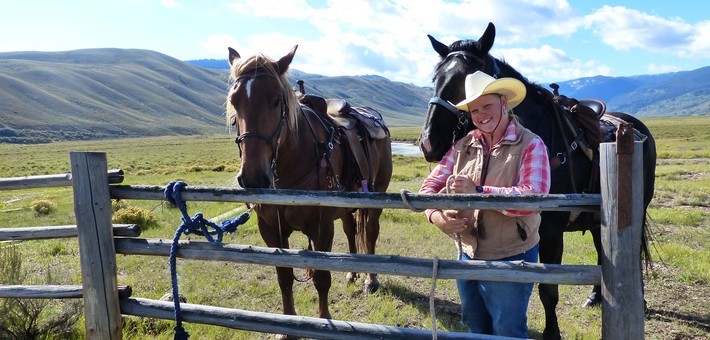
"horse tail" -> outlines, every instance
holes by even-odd
[[[650,249],[649,245],[653,240],[649,223],[649,217],[647,213],[643,216],[642,228],[641,251],[641,256],[643,264],[645,269],[649,269],[652,264],[652,258]]]
[[[367,224],[369,216],[369,209],[363,208],[359,208],[356,212],[356,232],[357,238],[356,243],[357,249],[357,253],[362,254],[367,254],[367,248],[368,232]]]

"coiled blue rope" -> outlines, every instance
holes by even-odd
[[[189,339],[189,334],[182,326],[182,320],[179,295],[178,290],[178,281],[176,271],[176,254],[180,238],[182,234],[188,235],[193,234],[200,235],[206,237],[209,242],[217,243],[221,243],[224,233],[228,233],[235,232],[239,225],[246,223],[250,216],[249,211],[247,211],[234,218],[222,221],[219,225],[204,218],[202,213],[198,212],[191,219],[188,214],[186,202],[181,199],[181,193],[187,186],[186,182],[178,181],[173,181],[168,184],[164,191],[164,198],[172,205],[178,207],[182,215],[182,223],[175,232],[171,246],[169,260],[171,275],[172,292],[175,309],[175,317],[176,323],[174,340],[185,340]],[[210,227],[215,230],[211,231],[207,228]],[[216,240],[212,235],[217,235]]]

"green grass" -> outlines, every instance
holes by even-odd
[[[710,337],[706,303],[710,298],[710,232],[707,227],[710,223],[710,156],[706,151],[710,145],[710,117],[645,119],[656,137],[660,155],[657,170],[656,193],[649,212],[652,222],[654,265],[646,277],[646,297],[650,309],[645,326],[647,339]],[[24,145],[0,144],[0,158],[8,161],[0,162],[0,178],[70,172],[69,151],[99,151],[107,153],[109,168],[122,168],[126,173],[125,184],[164,185],[173,180],[185,180],[189,185],[232,186],[239,166],[237,149],[232,136],[205,137],[168,137]],[[181,260],[177,261],[181,291],[190,302],[280,314],[281,302],[273,268],[246,264]],[[345,286],[344,273],[334,273],[330,298],[332,314],[336,319],[430,329],[429,301],[430,279],[381,275],[382,290],[372,295],[363,294],[358,286]],[[423,214],[399,209],[384,210],[377,253],[426,258],[453,259],[455,249],[451,240],[425,221]],[[75,224],[71,187],[0,191],[0,228]],[[65,284],[81,284],[77,239],[20,242],[27,270],[39,276],[51,265],[53,272],[62,272]],[[162,257],[117,255],[118,283],[133,286],[134,296],[157,299],[170,290],[168,259]],[[579,308],[592,288],[585,286],[560,286],[559,319],[564,338],[597,339],[601,337],[601,310]],[[388,191],[397,192],[403,189],[415,192],[433,166],[419,158],[394,155],[394,177]],[[436,293],[437,329],[444,331],[464,331],[458,323],[458,298],[454,281],[438,280]],[[132,200],[129,204],[155,212],[159,226],[145,231],[141,237],[170,239],[180,222],[180,212],[158,201]],[[126,316],[125,339],[172,339],[172,322]],[[596,264],[596,256],[589,233],[565,233],[565,264]],[[267,338],[261,334],[187,323],[185,327],[194,338],[223,339]],[[310,282],[297,282],[294,287],[298,312],[302,315],[316,316],[315,290]],[[263,245],[253,217],[234,234],[225,236],[225,243]],[[231,203],[187,202],[190,213],[200,211],[209,218],[244,206]],[[530,303],[529,322],[532,337],[540,339],[544,324],[542,306],[535,290]],[[46,200],[56,204],[56,210],[48,215],[38,215],[32,209],[32,201]],[[418,136],[418,129],[393,129],[393,139],[414,141]],[[334,252],[345,252],[347,247],[338,221],[336,225]],[[291,240],[294,248],[307,248],[307,242],[302,235],[295,233]],[[305,271],[296,269],[296,276],[303,278]],[[204,238],[182,236],[199,242]]]

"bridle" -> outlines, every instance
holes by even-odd
[[[240,160],[242,159],[242,150],[241,143],[248,137],[254,137],[262,140],[272,146],[272,168],[276,160],[278,145],[280,141],[280,137],[283,126],[286,119],[288,108],[286,104],[286,95],[284,93],[280,104],[281,112],[279,122],[277,126],[269,136],[266,136],[258,132],[250,131],[246,131],[243,133],[239,134],[239,128],[237,123],[236,125],[236,114],[235,119],[231,124],[236,126],[238,136],[234,139],[238,147]],[[235,88],[240,81],[247,80],[253,80],[257,78],[268,77],[279,80],[273,75],[266,71],[258,71],[253,74],[242,75],[236,78],[234,86]],[[274,143],[274,138],[277,138],[276,143]]]
[[[455,141],[457,131],[464,131],[464,127],[469,123],[469,118],[466,111],[457,109],[452,103],[435,95],[428,102],[429,106],[436,105],[441,106],[456,117],[457,121],[457,125],[452,134],[452,146]],[[497,79],[501,72],[499,67],[495,58],[487,54],[487,63],[485,63],[481,69],[485,71],[486,65],[491,65],[490,74]],[[469,58],[473,58],[478,57],[472,52],[463,50],[459,51],[454,51],[449,53],[444,60],[447,60],[454,57],[461,57],[465,62],[470,63]]]

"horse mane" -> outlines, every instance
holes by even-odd
[[[262,53],[258,53],[249,57],[236,60],[230,69],[230,85],[233,85],[240,76],[247,74],[251,72],[255,73],[259,70],[266,71],[278,81],[286,101],[288,126],[292,130],[297,129],[297,119],[300,107],[300,103],[288,81],[287,72],[279,72],[277,64],[274,60]],[[227,122],[230,123],[232,118],[238,114],[232,105],[227,105]]]

